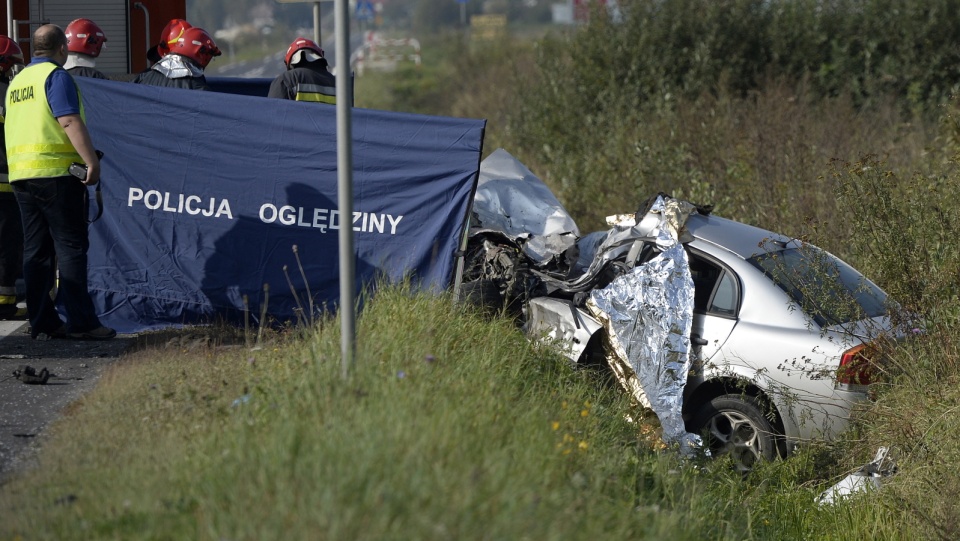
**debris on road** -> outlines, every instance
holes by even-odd
[[[25,384],[42,385],[46,385],[51,375],[45,366],[38,373],[33,367],[26,365],[21,365],[18,369],[13,372],[14,377],[18,379]]]

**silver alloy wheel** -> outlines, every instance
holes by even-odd
[[[761,444],[761,438],[758,427],[754,425],[751,419],[742,413],[728,410],[720,412],[709,421],[707,426],[711,440],[710,446],[711,452],[718,457],[729,453],[738,471],[750,471],[756,462],[762,458]]]
[[[736,470],[745,473],[751,471],[759,460],[774,460],[778,455],[776,440],[777,434],[771,421],[765,416],[764,412],[769,412],[755,396],[728,394],[713,398],[700,406],[694,419],[689,427],[690,431],[702,435],[705,439],[705,443],[714,457],[729,455]]]

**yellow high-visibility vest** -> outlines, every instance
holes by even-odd
[[[45,89],[46,80],[58,66],[53,61],[29,65],[13,79],[7,92],[4,125],[10,183],[25,179],[59,177],[68,175],[68,168],[74,162],[84,162],[73,146],[62,127],[51,112]],[[80,111],[81,119],[85,117],[81,99]],[[81,93],[78,87],[78,100]]]

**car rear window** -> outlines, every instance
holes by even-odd
[[[880,316],[886,313],[886,294],[854,268],[825,251],[809,245],[768,253],[749,259],[751,263],[762,271],[792,298],[821,327]]]

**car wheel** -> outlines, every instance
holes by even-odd
[[[466,302],[481,308],[487,309],[498,310],[503,308],[504,300],[496,283],[491,280],[483,279],[467,282],[461,283],[458,298],[460,302]]]
[[[714,457],[729,455],[738,471],[746,472],[750,471],[758,460],[774,460],[777,455],[777,435],[772,424],[764,414],[764,409],[759,400],[750,396],[729,394],[717,397],[702,405],[694,416],[691,431],[704,436],[704,443]]]

